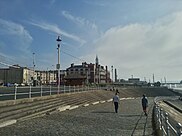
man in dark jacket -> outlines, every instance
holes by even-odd
[[[145,94],[143,94],[142,103],[143,110],[146,116],[147,116],[147,112],[148,102],[147,96],[146,98]]]

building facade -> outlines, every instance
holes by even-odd
[[[60,84],[63,85],[78,85],[97,84],[101,84],[110,83],[111,81],[110,77],[110,73],[107,68],[107,66],[105,67],[100,65],[98,59],[97,55],[96,57],[95,64],[92,63],[88,64],[84,61],[81,65],[77,65],[71,64],[71,66],[65,70],[61,70],[60,73]],[[45,71],[37,70],[33,70],[26,67],[22,67],[18,65],[13,65],[12,67],[0,69],[0,79],[1,83],[5,84],[5,85],[9,83],[11,84],[15,84],[34,85],[57,85],[58,83],[58,71],[56,70],[49,70]]]
[[[12,84],[16,84],[14,83],[21,84],[30,84],[33,78],[33,72],[34,74],[33,70],[30,69],[26,67],[21,67],[18,65],[14,65],[8,68],[6,68],[0,69],[0,80],[2,80],[2,81],[5,85],[9,83]]]
[[[94,64],[90,63],[91,64],[87,64],[86,62],[84,62],[80,65],[78,65],[70,64],[72,65],[68,68],[66,70],[67,75],[65,76],[66,84],[67,85],[78,85],[95,84],[102,84],[109,83],[111,82],[110,78],[110,74],[108,70],[107,72],[107,66],[105,70],[104,68],[105,67],[98,64],[99,63]],[[97,60],[96,62],[98,62]]]
[[[18,65],[13,65],[12,67],[0,69],[0,78],[1,82],[5,85],[10,84],[16,84],[14,83],[21,85],[42,85],[57,84],[57,71],[45,71],[35,70],[35,71],[26,67],[22,67]]]

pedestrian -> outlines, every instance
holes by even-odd
[[[115,113],[118,113],[119,102],[119,98],[118,93],[115,93],[115,96],[113,97],[113,101],[115,109]]]
[[[148,104],[148,100],[145,94],[143,94],[142,103],[143,112],[144,112],[147,117],[147,110]]]
[[[116,88],[116,93],[119,94],[118,88],[117,90]]]

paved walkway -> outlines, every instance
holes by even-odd
[[[153,135],[152,124],[152,112],[153,100],[151,97],[149,100],[150,104],[149,105],[149,112],[147,117],[143,114],[141,106],[141,98],[135,99],[121,100],[119,107],[119,113],[114,113],[114,107],[112,102],[108,102],[100,104],[95,105],[91,105],[87,107],[81,107],[69,111],[65,111],[46,116],[33,119],[17,123],[0,129],[0,136],[146,136]]]

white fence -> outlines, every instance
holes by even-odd
[[[104,89],[103,87],[89,86],[61,86],[58,90],[58,87],[56,86],[43,86],[33,87],[35,86],[20,87],[14,86],[16,87],[12,87],[4,88],[4,91],[2,87],[0,91],[0,100],[14,100],[24,98],[40,97],[45,96],[58,94],[65,93],[77,92],[88,91],[95,90]]]

